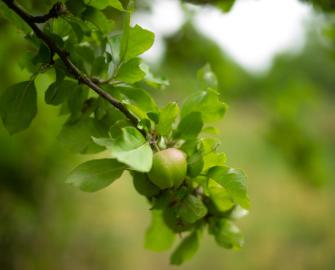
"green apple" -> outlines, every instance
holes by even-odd
[[[152,167],[148,175],[152,183],[153,183],[161,189],[163,189],[175,187],[179,187],[183,182],[187,172],[187,166],[186,155],[181,150],[174,148],[169,148],[164,150],[156,152],[153,157],[153,162]]]

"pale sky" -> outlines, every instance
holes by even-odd
[[[269,67],[274,56],[281,51],[288,49],[298,50],[303,45],[305,24],[308,17],[312,14],[311,8],[303,4],[296,0],[238,0],[232,11],[229,13],[225,14],[213,8],[208,7],[195,9],[195,26],[207,36],[216,41],[223,50],[231,56],[234,60],[245,68],[251,71],[261,71]],[[155,0],[153,7],[153,14],[137,14],[133,20],[133,23],[137,23],[146,28],[156,33],[156,42],[152,49],[143,56],[149,61],[156,61],[164,51],[164,45],[162,42],[162,36],[172,34],[177,31],[184,21],[184,15],[177,0]]]

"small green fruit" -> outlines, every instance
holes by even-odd
[[[181,151],[175,148],[169,148],[158,152],[154,154],[152,167],[148,175],[152,183],[153,183],[161,189],[176,187],[180,186],[184,179],[186,175],[187,170],[187,166],[186,155]]]

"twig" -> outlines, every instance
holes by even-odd
[[[58,2],[54,4],[47,14],[39,16],[31,16],[31,21],[33,21],[35,23],[44,23],[53,18],[56,18],[66,13],[66,9],[63,3],[59,2]]]

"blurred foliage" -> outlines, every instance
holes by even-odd
[[[301,0],[301,1],[310,3],[315,7],[327,12],[333,12],[335,9],[335,2],[332,0]]]
[[[317,113],[324,107],[329,107],[334,99],[334,94],[333,87],[335,80],[333,73],[335,69],[335,62],[330,56],[320,43],[316,43],[317,37],[311,32],[309,40],[301,54],[295,55],[284,54],[277,57],[274,62],[273,67],[266,77],[260,89],[264,89],[262,96],[266,104],[270,123],[268,135],[269,140],[283,155],[289,164],[301,174],[303,180],[312,184],[321,185],[331,180],[331,165],[332,159],[329,160],[335,142],[330,134],[331,134],[332,125],[326,117]]]
[[[191,73],[197,71],[205,62],[209,63],[218,78],[218,84],[223,96],[227,98],[237,96],[247,99],[249,95],[255,95],[250,89],[252,80],[252,76],[245,71],[222,52],[218,45],[201,34],[194,28],[193,24],[189,21],[183,26],[181,30],[174,35],[166,39],[167,48],[162,65],[162,73],[166,74],[170,77],[174,84],[170,89],[176,88],[185,90],[181,94],[188,91],[192,91],[192,87],[196,86],[196,81],[192,78]],[[186,47],[190,49],[185,50]],[[182,97],[176,97],[180,99]]]

